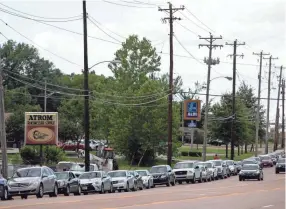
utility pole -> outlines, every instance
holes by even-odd
[[[167,20],[169,20],[170,30],[169,38],[170,46],[170,63],[169,82],[169,87],[168,106],[168,147],[167,160],[167,164],[171,166],[172,160],[172,111],[173,91],[173,34],[174,36],[173,29],[173,22],[176,20],[180,20],[182,19],[173,16],[174,13],[180,10],[184,10],[184,8],[183,6],[179,8],[173,8],[172,4],[170,2],[169,4],[169,8],[167,9],[162,9],[159,7],[158,11],[164,11],[168,13],[169,13],[169,17],[166,17],[162,19],[164,23]]]
[[[273,58],[272,55],[268,58],[262,58],[265,59],[269,59],[269,67],[268,84],[268,88],[267,105],[267,116],[266,127],[265,144],[265,154],[268,154],[268,141],[269,125],[269,118],[270,104],[271,82],[271,74],[272,60],[275,59],[279,59],[277,58]]]
[[[284,109],[285,101],[285,79],[283,79],[282,84],[282,132],[281,147],[283,150],[285,147],[285,111],[284,113],[285,107]]]
[[[182,127],[183,133],[181,139],[183,145],[184,141],[184,134],[185,136],[184,127],[184,101],[182,101],[181,106],[182,113],[181,114],[182,119],[181,120]]]
[[[200,39],[205,40],[210,43],[208,44],[199,44],[199,48],[202,47],[208,47],[209,49],[209,57],[204,59],[204,61],[208,66],[207,83],[206,102],[205,114],[204,121],[204,132],[203,151],[203,161],[206,161],[206,151],[208,126],[209,99],[210,82],[211,66],[212,65],[220,64],[218,63],[220,62],[218,58],[215,60],[216,59],[212,59],[212,50],[218,47],[221,49],[223,46],[224,45],[219,45],[213,44],[215,40],[222,39],[222,37],[213,37],[212,33],[211,35],[210,33],[210,37],[205,37],[207,38],[200,37]]]
[[[241,54],[242,55],[237,54],[237,46],[244,45],[245,45],[245,41],[244,43],[238,43],[236,39],[233,44],[226,43],[226,45],[228,45],[233,46],[234,50],[232,55],[229,56],[232,57],[233,57],[233,84],[232,103],[232,107],[233,117],[231,127],[231,160],[234,160],[234,150],[235,144],[234,146],[235,138],[235,121],[236,117],[235,112],[236,112],[235,107],[235,103],[236,85],[236,56],[244,58],[242,57],[245,55]]]
[[[275,135],[274,142],[273,151],[276,151],[278,147],[279,135],[279,116],[280,110],[279,106],[280,100],[281,89],[282,75],[283,66],[281,66],[280,69],[279,81],[278,85],[278,89],[277,104],[276,113],[275,130]],[[276,66],[275,68],[277,68]]]
[[[253,53],[253,55],[258,55],[260,58],[260,64],[258,78],[259,82],[258,87],[258,100],[256,116],[256,130],[255,147],[255,155],[257,158],[258,154],[258,145],[259,133],[260,117],[260,105],[261,89],[261,80],[262,66],[263,56],[271,55],[269,54],[263,53],[263,51],[262,51],[259,53]]]
[[[0,107],[0,135],[1,145],[2,163],[2,174],[4,178],[7,178],[8,176],[8,170],[7,153],[7,145],[6,136],[5,117],[5,112],[4,101],[4,97],[3,78],[3,73],[1,65],[0,66],[0,98],[1,102]]]
[[[87,19],[86,4],[86,0],[83,0],[83,26],[84,46],[84,96],[84,123],[85,143],[85,171],[88,172],[90,167],[89,140],[89,129],[90,125],[89,116],[89,95],[88,76],[89,72],[88,63],[88,54],[87,31]]]

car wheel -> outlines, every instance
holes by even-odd
[[[242,179],[243,178],[239,177],[239,181],[242,181]]]
[[[138,190],[138,186],[137,183],[134,183],[132,191],[134,191],[134,192]]]
[[[170,180],[168,178],[168,182],[166,184],[167,187],[171,186],[170,185]]]
[[[68,184],[65,190],[64,196],[69,196],[70,194],[70,186]]]
[[[142,190],[144,189],[144,187],[143,183],[142,183],[139,189]]]
[[[176,184],[176,181],[174,177],[172,184],[171,182],[172,187],[173,186],[177,185]]]
[[[1,196],[1,200],[3,200],[1,201],[8,200],[8,189],[6,188],[4,188],[4,193],[2,198]]]
[[[279,174],[279,171],[277,169],[275,173],[278,174]]]
[[[196,179],[194,174],[192,181],[191,179],[192,184],[195,184],[196,183]]]
[[[199,183],[202,183],[203,181],[202,176],[200,176]]]
[[[58,195],[58,189],[57,184],[55,184],[54,189],[54,191],[48,195],[51,197],[57,197]]]
[[[262,181],[261,180],[260,174],[257,178],[258,181]]]
[[[178,181],[179,184],[183,184],[182,183],[181,179],[180,181]]]
[[[40,184],[38,193],[36,195],[37,198],[42,198],[44,193],[44,189],[42,184]]]
[[[82,194],[87,195],[89,194],[85,192],[85,193]]]
[[[104,184],[102,184],[101,187],[100,194],[104,194],[105,192],[104,188]]]
[[[150,181],[148,181],[148,184],[146,188],[149,189],[151,188]]]
[[[111,189],[107,192],[111,193],[114,193],[113,185],[111,183],[110,188]]]
[[[74,192],[74,195],[77,196],[81,195],[81,187],[82,186],[78,185],[78,190],[75,194]]]
[[[130,191],[129,188],[129,183],[127,183],[126,187],[125,192],[129,192]]]
[[[186,180],[186,183],[189,184],[190,182],[190,180]]]

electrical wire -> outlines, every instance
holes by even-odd
[[[203,30],[208,33],[209,33],[209,31],[199,25],[186,16],[183,12],[179,11],[180,14],[182,15],[193,24],[195,25],[199,28]]]
[[[88,20],[101,31],[109,37],[114,40],[118,42],[119,43],[120,43],[122,42],[112,36],[106,32],[95,23],[92,19],[88,17]]]
[[[217,33],[209,27],[204,23],[196,16],[187,8],[185,6],[186,11],[191,15],[198,21],[212,32],[215,33]]]
[[[186,30],[197,36],[199,36],[199,35],[185,26],[178,22],[176,22],[176,23]]]
[[[143,9],[141,8],[146,9],[153,8],[155,7],[143,7],[131,5],[121,4],[109,1],[105,0],[102,0],[103,2],[115,5],[120,6],[134,8],[139,8]]]
[[[112,33],[117,36],[124,39],[126,39],[128,38],[124,36],[119,34],[120,33],[117,33],[109,29],[102,24],[97,20],[91,16],[89,15],[87,16],[90,18],[99,25],[103,27],[111,33]]]
[[[5,39],[10,40],[1,32],[0,31],[0,35],[2,35]]]
[[[39,45],[29,38],[18,31],[7,23],[1,19],[0,20],[2,22],[11,29],[15,32],[29,41],[33,44],[44,50],[57,57],[71,64],[76,65],[80,67],[82,67],[82,66],[78,64],[63,57],[59,55],[58,55],[51,51]]]
[[[17,12],[30,16],[43,19],[69,19],[78,18],[80,15],[68,17],[48,17],[38,16],[24,12],[23,12],[19,10],[17,10],[4,4],[0,2],[0,6],[1,5],[10,9]]]
[[[184,46],[178,39],[176,35],[174,35],[174,36],[176,40],[179,44],[179,46],[180,44],[182,48],[194,59],[201,64],[204,65],[204,63],[203,63],[198,59],[191,54]]]
[[[33,21],[48,22],[72,22],[77,21],[82,19],[82,17],[79,17],[75,19],[67,20],[69,19],[65,20],[44,20],[32,18],[21,15],[10,11],[2,8],[0,6],[0,11],[13,16],[19,17],[24,19],[35,20]]]

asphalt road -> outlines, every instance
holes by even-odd
[[[0,202],[0,209],[55,209],[55,207],[64,207],[67,209],[127,209],[175,209],[173,208],[182,209],[258,209],[285,209],[285,174],[274,174],[274,168],[264,168],[264,181],[238,181],[238,176],[234,176],[227,179],[215,181],[214,182],[177,185],[173,187],[167,187],[163,186],[148,190],[126,193],[102,194],[98,194],[83,196],[68,196],[70,197],[59,196],[55,198],[44,197],[43,199],[38,199],[34,197],[30,197],[26,200],[22,200],[18,198],[10,201],[4,201]]]

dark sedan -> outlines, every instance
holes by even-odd
[[[275,171],[276,175],[277,174],[280,172],[285,172],[286,171],[285,166],[285,158],[279,158],[276,164]]]
[[[174,172],[173,172],[171,167],[168,165],[160,165],[158,166],[153,166],[150,171],[150,172],[153,177],[154,186],[157,185],[162,185],[171,186],[169,185],[175,186],[175,183],[176,181]]]
[[[270,156],[266,155],[260,155],[259,158],[261,159],[263,167],[268,167],[266,166],[270,167],[273,167],[273,162]]]
[[[246,179],[257,179],[259,181],[263,180],[263,172],[259,165],[255,164],[244,164],[239,174],[239,181],[244,181]]]
[[[69,196],[71,192],[72,193],[75,195],[80,195],[81,193],[80,181],[79,180],[73,173],[69,171],[64,171],[66,172],[55,172],[58,184],[58,193],[60,194],[64,194],[65,196]]]

